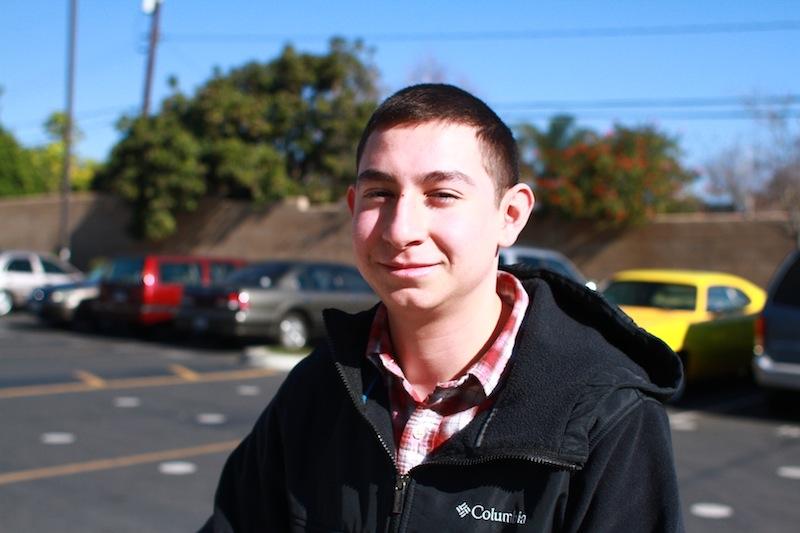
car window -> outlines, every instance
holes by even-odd
[[[237,266],[234,264],[222,262],[211,262],[210,265],[210,278],[212,283],[217,283],[222,280],[227,278],[233,272],[237,269]]]
[[[113,261],[106,279],[116,282],[137,283],[142,280],[142,272],[144,261],[143,259],[123,258],[118,258]]]
[[[728,312],[742,309],[750,303],[750,298],[742,291],[736,288],[727,286],[713,286],[708,289],[707,310],[711,312]]]
[[[348,292],[371,292],[371,288],[369,286],[356,269],[344,267],[334,268],[333,285],[334,290]]]
[[[793,264],[787,269],[783,278],[776,287],[773,300],[775,303],[795,307],[800,307],[800,256],[799,254]]]
[[[202,279],[199,265],[194,263],[161,263],[159,266],[159,279],[161,283],[201,284]]]
[[[334,290],[334,273],[331,267],[323,265],[313,265],[305,268],[298,274],[298,280],[301,290],[320,291],[330,291]]]
[[[268,288],[277,285],[280,279],[285,275],[289,268],[289,265],[284,263],[267,263],[253,265],[236,270],[224,279],[224,283],[244,287],[255,287]]]
[[[33,271],[31,263],[29,259],[25,258],[17,258],[12,260],[6,265],[6,270],[10,272],[25,272],[29,273]]]
[[[679,284],[636,281],[612,281],[603,293],[608,300],[617,305],[637,306],[676,310],[695,310],[697,291],[695,286]]]
[[[41,258],[40,260],[45,273],[54,274],[63,274],[67,273],[61,266],[53,262],[46,259]]]

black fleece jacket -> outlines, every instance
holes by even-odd
[[[325,315],[330,341],[295,367],[252,431],[226,461],[216,495],[214,513],[201,531],[227,532],[302,531],[368,532],[531,531],[683,531],[668,419],[660,402],[669,398],[681,381],[681,363],[666,345],[634,325],[632,321],[594,292],[548,271],[511,271],[521,279],[531,298],[502,386],[496,390],[494,404],[404,476],[397,475],[387,392],[375,366],[366,362],[365,349],[374,309],[355,315],[329,310]]]

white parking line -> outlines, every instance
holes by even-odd
[[[777,428],[776,432],[777,436],[781,437],[790,438],[800,438],[800,426],[790,425],[782,425]]]
[[[195,473],[198,469],[194,463],[182,461],[172,461],[170,462],[164,462],[159,465],[159,472],[166,475],[186,475]]]
[[[198,415],[197,415],[196,419],[199,424],[206,425],[218,425],[222,424],[226,422],[227,418],[224,414],[216,413],[203,413]]]
[[[800,466],[783,466],[778,469],[777,474],[780,477],[791,479],[800,480]]]
[[[714,519],[723,519],[731,517],[733,515],[733,511],[732,507],[726,505],[715,503],[702,503],[693,504],[690,508],[690,513],[701,518]]]
[[[114,399],[114,403],[115,407],[122,408],[135,408],[141,406],[141,401],[139,398],[130,396],[124,396],[122,397],[118,397]]]
[[[76,438],[74,434],[65,432],[49,432],[41,435],[40,439],[43,444],[52,445],[66,445],[75,443]]]

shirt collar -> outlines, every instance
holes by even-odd
[[[501,378],[513,351],[514,342],[529,302],[529,296],[518,279],[510,273],[499,271],[497,277],[497,293],[505,305],[511,306],[512,310],[501,330],[491,345],[478,360],[474,363],[461,375],[453,380],[437,384],[437,390],[460,387],[472,377],[478,381],[487,397],[494,391]],[[407,393],[418,401],[422,401],[416,397],[410,384],[406,379],[395,357],[388,325],[387,308],[380,303],[373,321],[366,354],[379,369],[401,380]]]

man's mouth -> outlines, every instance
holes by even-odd
[[[379,263],[390,272],[389,273],[395,276],[409,278],[420,277],[429,274],[439,263],[409,262],[385,262],[387,263]]]

